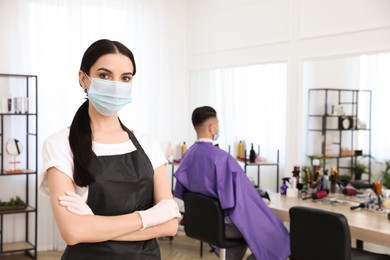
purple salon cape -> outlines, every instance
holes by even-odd
[[[186,191],[196,192],[219,199],[221,206],[241,233],[255,257],[259,260],[286,260],[290,254],[290,242],[289,233],[282,223],[269,208],[258,193],[239,164],[230,154],[208,142],[195,142],[185,153],[175,174],[177,180],[174,192],[175,196],[182,200]]]

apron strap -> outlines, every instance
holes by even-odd
[[[128,133],[130,140],[133,142],[134,146],[138,149],[136,150],[144,151],[142,147],[139,143],[132,130],[128,129],[121,121],[118,116],[118,119],[121,125],[122,129]]]

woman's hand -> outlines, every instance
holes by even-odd
[[[73,192],[67,190],[66,192],[66,196],[59,196],[60,205],[66,207],[68,211],[78,215],[94,215],[91,209],[83,200],[79,195]]]
[[[179,211],[178,205],[174,199],[166,199],[162,200],[154,206],[146,210],[142,211],[136,211],[140,214],[143,226],[143,229],[160,224],[161,224],[170,220],[174,218],[179,218],[181,215]]]

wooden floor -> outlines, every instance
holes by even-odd
[[[167,238],[159,238],[158,241],[160,245],[161,255],[163,260],[217,260],[218,258],[215,253],[209,253],[209,246],[204,243],[203,246],[203,256],[201,259],[199,251],[200,247],[200,241],[192,239],[179,232],[177,236],[176,236],[171,240]],[[47,251],[45,252],[38,252],[38,260],[58,260],[61,258],[62,252],[56,251]],[[9,255],[0,257],[1,260],[25,260],[32,259],[25,255],[18,254],[16,255]]]

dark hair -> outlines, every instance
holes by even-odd
[[[126,56],[130,59],[132,63],[134,68],[133,75],[137,74],[136,73],[136,66],[133,54],[126,46],[121,43],[117,41],[111,41],[106,39],[102,39],[95,42],[86,50],[83,56],[81,64],[80,69],[89,75],[90,69],[97,60],[97,59],[106,54],[116,53],[120,53]]]
[[[73,154],[74,170],[73,176],[76,184],[82,187],[87,186],[94,181],[93,175],[89,172],[89,168],[92,157],[92,135],[90,123],[90,118],[88,112],[88,106],[89,102],[87,99],[80,107],[77,111],[70,126],[69,141],[70,147]],[[134,67],[133,74],[134,76],[136,72],[136,66],[133,54],[126,46],[119,42],[103,39],[95,42],[85,51],[81,63],[80,69],[89,75],[90,74],[90,70],[94,63],[103,55],[114,53],[120,53],[128,57],[131,61]]]
[[[214,118],[217,117],[217,113],[216,112],[212,107],[208,106],[202,106],[204,107],[199,107],[194,110],[192,114],[192,123],[194,127],[195,128],[196,128],[210,118]]]

